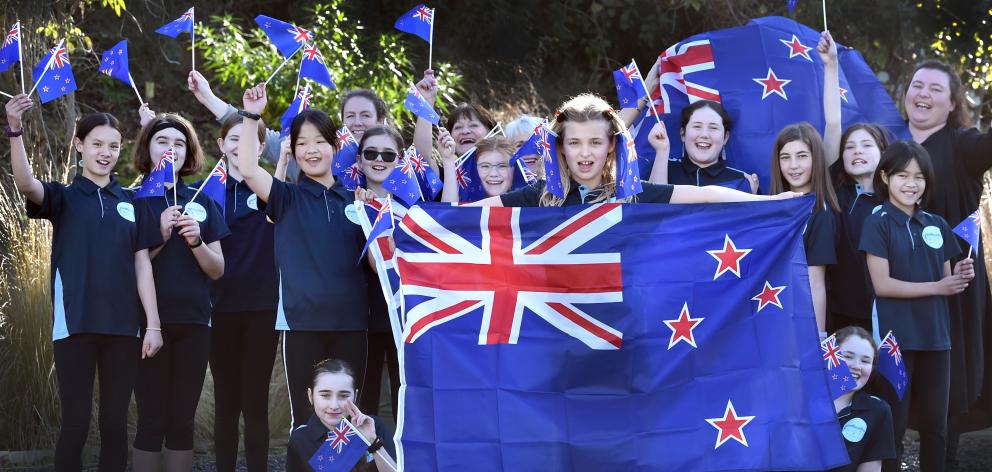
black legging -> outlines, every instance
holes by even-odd
[[[276,314],[274,310],[233,313],[214,313],[212,318],[210,360],[210,368],[213,379],[215,411],[214,428],[214,443],[217,471],[235,471],[239,441],[239,417],[244,414],[245,431],[244,436],[246,464],[249,471],[267,470],[269,432],[268,417],[268,392],[278,339],[278,333],[274,328]]]
[[[909,383],[902,400],[898,399],[894,389],[886,381],[880,382],[879,394],[891,407],[897,452],[896,459],[883,461],[883,472],[899,472],[903,450],[902,440],[906,431],[911,410],[916,422],[920,438],[920,470],[926,472],[939,472],[944,470],[946,457],[948,400],[950,380],[950,350],[942,351],[902,351],[903,358]]]
[[[128,408],[141,349],[141,340],[135,336],[92,334],[77,334],[55,341],[53,350],[61,409],[61,425],[55,452],[55,471],[78,471],[82,469],[82,454],[88,434],[90,422],[94,377],[99,373],[99,420],[100,438],[99,471],[124,471],[127,465],[128,451],[127,424]]]
[[[355,403],[360,403],[361,392],[363,384],[367,346],[366,331],[336,331],[330,332],[308,331],[286,331],[283,340],[283,358],[291,409],[293,428],[306,424],[313,411],[307,396],[307,389],[312,386],[313,368],[318,362],[330,358],[346,361],[354,369],[355,379],[355,388],[359,390],[359,398]]]
[[[135,395],[138,411],[138,421],[134,447],[142,451],[157,452],[161,450],[164,441],[165,447],[171,450],[183,451],[192,449],[195,413],[203,385],[210,347],[210,330],[208,326],[193,324],[162,324],[164,346],[155,357],[140,360],[135,388]]]
[[[391,411],[394,423],[396,422],[398,410],[399,375],[397,353],[392,333],[386,332],[370,333],[368,335],[368,349],[365,386],[361,395],[360,410],[367,415],[379,415],[380,395],[383,362],[386,363],[389,377],[391,400]]]

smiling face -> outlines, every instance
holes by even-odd
[[[789,190],[799,192],[808,193],[812,187],[813,159],[811,151],[808,145],[802,141],[795,140],[787,143],[781,148],[778,158],[779,166],[782,175],[788,184]]]
[[[875,352],[873,347],[869,340],[856,335],[850,335],[839,346],[840,350],[840,354],[850,369],[857,383],[857,390],[863,389],[872,374]]]
[[[890,175],[882,174],[882,180],[888,187],[889,201],[898,208],[911,215],[915,212],[916,205],[921,199],[926,188],[926,180],[925,175],[916,159],[912,159],[904,169],[895,171]]]
[[[92,180],[105,178],[110,176],[119,158],[121,147],[121,133],[116,129],[110,126],[103,125],[93,128],[82,141],[75,137],[75,147],[83,163],[83,175]]]
[[[308,393],[316,415],[323,425],[329,429],[334,429],[340,422],[344,415],[344,406],[347,400],[354,400],[355,394],[353,377],[344,373],[324,373],[318,375],[313,387]]]
[[[711,108],[702,107],[692,113],[688,122],[682,132],[682,137],[685,151],[693,163],[700,167],[707,167],[717,162],[724,146],[729,139],[729,135],[726,131],[721,116]]]
[[[322,135],[317,127],[306,120],[300,127],[293,153],[302,172],[312,179],[318,179],[327,176],[331,171],[331,163],[333,156],[334,148],[328,139]]]
[[[499,196],[509,191],[512,187],[513,177],[509,163],[509,156],[497,151],[487,151],[479,154],[477,160],[477,169],[482,180],[483,189],[485,190],[487,197]]]
[[[361,169],[365,176],[368,183],[374,185],[380,185],[390,176],[398,161],[399,150],[393,138],[384,134],[380,134],[366,138],[362,150]],[[382,154],[391,154],[393,158],[391,162],[385,162],[384,158]],[[373,160],[369,160],[366,154],[370,154],[375,153]]]
[[[844,145],[842,156],[845,172],[853,178],[856,178],[873,175],[875,171],[881,156],[881,151],[872,135],[867,131],[863,129],[857,129],[849,134],[848,139],[842,144]]]
[[[905,95],[904,106],[911,127],[922,130],[928,130],[942,127],[947,123],[950,113],[954,110],[955,106],[952,99],[949,76],[944,72],[936,69],[922,68],[915,73]]]
[[[233,176],[240,176],[239,165],[239,144],[243,129],[243,124],[238,124],[231,127],[224,137],[217,140],[217,144],[219,149],[223,155],[227,156],[227,161],[228,169]],[[259,142],[258,153],[261,154],[264,144],[263,142]]]
[[[578,183],[590,188],[596,188],[602,183],[603,171],[610,153],[613,149],[614,143],[610,134],[610,123],[604,119],[596,119],[582,122],[566,121],[562,131],[562,143],[561,150],[572,178]]]
[[[374,103],[370,100],[361,96],[355,96],[346,101],[342,108],[342,118],[344,125],[348,127],[353,134],[356,140],[360,140],[366,130],[383,122],[378,119]]]
[[[182,168],[185,162],[188,145],[184,134],[176,128],[169,127],[159,131],[152,136],[149,143],[149,156],[151,159],[153,167],[157,165],[163,154],[171,148],[173,149],[175,156],[175,161],[174,165],[177,172]]]
[[[457,120],[450,131],[450,133],[456,144],[456,154],[460,156],[466,152],[479,141],[482,140],[488,131],[480,120],[471,115],[467,115]]]

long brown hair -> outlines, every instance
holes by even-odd
[[[948,76],[949,89],[951,100],[954,105],[954,109],[950,113],[948,117],[947,124],[951,129],[972,127],[974,123],[971,116],[966,107],[966,98],[963,84],[959,74],[952,66],[942,61],[930,59],[919,62],[914,69],[913,76],[921,69],[931,69],[940,71]],[[909,89],[904,90],[904,98]]]
[[[153,166],[149,150],[150,141],[156,133],[162,130],[164,125],[178,129],[184,136],[186,143],[186,153],[183,167],[177,170],[178,175],[182,177],[194,175],[202,169],[205,158],[196,133],[191,123],[180,115],[172,113],[164,113],[156,116],[146,125],[142,129],[136,141],[132,156],[132,161],[135,168],[141,174],[148,175]]]
[[[771,159],[771,194],[778,194],[788,189],[789,185],[781,171],[781,167],[779,163],[779,155],[783,147],[790,142],[798,141],[806,144],[810,150],[812,162],[812,173],[811,178],[812,190],[816,197],[815,210],[821,210],[827,205],[835,211],[840,211],[833,185],[831,185],[826,163],[824,146],[818,132],[807,122],[790,125],[781,130],[774,144]]]

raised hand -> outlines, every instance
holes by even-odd
[[[255,114],[262,114],[267,103],[267,97],[264,83],[260,83],[260,84],[245,91],[243,99],[243,109],[247,112]]]
[[[348,399],[344,405],[344,412],[350,417],[350,421],[367,440],[371,443],[377,437],[373,418],[361,412],[351,399]]]
[[[650,131],[648,137],[649,142],[656,151],[656,155],[662,157],[667,160],[670,148],[670,142],[667,133],[667,129],[664,122],[656,122]]]
[[[823,31],[822,33],[816,49],[821,59],[825,65],[830,64],[836,64],[837,60],[837,46],[833,39],[829,31]]]
[[[417,88],[424,97],[427,103],[433,106],[435,102],[438,90],[437,82],[433,70],[428,69],[424,71],[424,77],[416,85]]]
[[[22,93],[15,96],[8,101],[5,107],[7,118],[8,127],[14,130],[20,129],[22,126],[22,118],[24,113],[33,107],[33,103],[27,95]]]
[[[155,112],[149,108],[148,103],[142,103],[138,110],[139,120],[139,125],[143,128],[156,116],[156,112]]]
[[[440,156],[443,162],[451,161],[456,158],[455,153],[455,142],[446,128],[441,127],[439,130],[439,134],[437,140],[438,148]]]

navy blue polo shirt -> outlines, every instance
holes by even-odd
[[[847,465],[831,469],[831,472],[855,472],[860,464],[870,462],[896,458],[895,440],[892,417],[889,405],[884,401],[859,390],[853,395],[851,405],[839,411],[837,415],[849,457],[851,462]]]
[[[845,179],[836,188],[837,198],[841,210],[837,217],[837,264],[827,270],[829,287],[828,296],[829,311],[853,318],[866,320],[871,318],[873,296],[864,254],[858,249],[864,222],[875,208],[881,208],[881,199],[873,193],[863,191],[860,185]]]
[[[225,207],[223,211],[224,220],[231,233],[223,242],[225,269],[223,277],[213,282],[211,289],[213,309],[214,313],[226,313],[269,310],[275,310],[278,303],[278,280],[274,252],[274,225],[268,222],[265,215],[265,202],[259,199],[245,183],[229,176],[226,187]],[[196,188],[203,184],[198,181],[191,186]]]
[[[808,266],[823,266],[832,265],[837,262],[836,253],[836,214],[828,207],[813,212],[803,232],[803,240]]]
[[[53,227],[50,286],[53,304],[53,340],[63,339],[75,334],[85,333],[138,336],[143,314],[138,295],[135,266],[135,253],[141,249],[137,243],[137,229],[131,192],[121,188],[114,176],[106,187],[101,187],[82,175],[77,175],[69,186],[56,182],[43,182],[44,196],[41,206],[27,201],[27,217],[51,220]]]
[[[941,217],[918,209],[912,217],[908,215],[887,201],[879,211],[869,216],[865,221],[859,247],[863,252],[887,259],[891,278],[909,282],[934,282],[943,278],[944,263],[959,254],[961,250],[947,222]],[[930,296],[910,299],[875,297],[875,308],[877,319],[876,327],[881,336],[892,329],[903,350],[950,350],[949,313],[947,296]]]
[[[721,159],[709,166],[700,168],[690,158],[686,157],[678,161],[668,161],[668,183],[674,185],[708,186],[713,185],[735,189],[748,193],[752,193],[750,181],[746,172],[729,166],[725,160]]]
[[[178,323],[209,325],[212,311],[210,288],[213,281],[204,273],[184,238],[178,234],[178,229],[174,228],[171,236],[152,262],[160,320],[163,324]],[[197,195],[195,202],[190,203],[196,189],[186,186],[181,180],[176,184],[178,203],[189,209],[188,214],[199,221],[202,243],[207,244],[226,238],[230,232],[216,203],[204,194]],[[161,213],[172,204],[172,189],[167,189],[165,197],[151,197],[134,200],[138,218],[138,249],[154,249],[164,244],[160,229]]]
[[[502,194],[500,198],[503,206],[510,207],[533,207],[540,206],[540,200],[546,184],[546,180],[540,180],[532,184],[510,192]],[[673,192],[674,186],[666,184],[655,184],[642,181],[643,191],[636,196],[634,201],[641,203],[669,203]],[[571,191],[566,195],[563,205],[566,206],[590,203],[598,198],[602,191],[602,187],[591,190],[572,181]]]
[[[330,189],[302,174],[298,184],[289,184],[273,178],[265,213],[275,222],[275,254],[280,277],[276,329],[310,331],[366,331],[369,319],[368,286],[365,271],[358,265],[365,239],[361,227],[350,220],[345,209],[354,202],[354,192],[347,190],[338,180]]]

